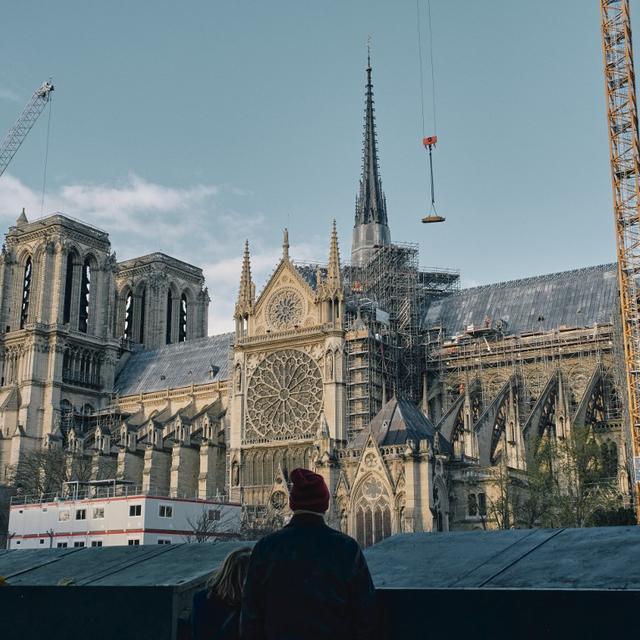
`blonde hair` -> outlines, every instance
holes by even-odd
[[[241,547],[229,553],[216,573],[210,580],[208,584],[208,598],[215,594],[229,605],[239,605],[248,567],[250,557],[252,549],[249,547]]]

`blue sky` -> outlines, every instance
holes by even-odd
[[[159,250],[204,267],[212,299],[210,332],[229,330],[244,237],[251,241],[256,281],[262,285],[279,257],[282,227],[289,225],[293,258],[325,260],[332,217],[337,219],[343,257],[348,255],[360,164],[367,35],[373,37],[372,59],[381,170],[393,240],[419,242],[423,265],[458,268],[467,286],[613,261],[615,257],[597,0],[523,1],[431,0],[439,143],[435,156],[438,211],[447,217],[445,225],[421,225],[428,192],[426,155],[420,145],[421,129],[415,0],[246,1],[36,2],[6,3],[0,28],[0,132],[10,127],[35,87],[52,75],[56,88],[52,111],[45,214],[57,209],[107,230],[120,260]],[[39,217],[47,117],[45,112],[0,181],[0,226],[5,230],[25,205],[30,218]],[[431,121],[431,87],[426,76],[426,123]],[[423,23],[423,43],[428,50],[428,33]],[[427,0],[419,0],[425,18]]]

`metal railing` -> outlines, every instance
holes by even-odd
[[[217,492],[215,496],[202,497],[198,492],[179,491],[151,486],[146,488],[139,484],[117,484],[115,485],[81,487],[83,488],[70,487],[58,492],[26,495],[16,495],[11,497],[10,502],[11,507],[32,504],[40,504],[60,502],[71,502],[85,500],[105,499],[117,497],[146,497],[150,496],[192,500],[204,502],[215,502],[224,503],[228,502],[228,494]]]

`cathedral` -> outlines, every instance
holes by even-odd
[[[588,430],[602,455],[604,472],[623,494],[629,495],[619,375],[616,266],[611,264],[471,288],[460,288],[458,272],[420,269],[417,245],[392,241],[386,201],[379,172],[371,65],[366,71],[363,155],[349,262],[342,260],[335,224],[328,222],[327,263],[304,265],[290,255],[288,232],[284,229],[281,260],[260,292],[252,280],[250,245],[245,243],[232,333],[207,335],[208,292],[200,268],[158,252],[118,263],[106,232],[59,213],[29,223],[24,211],[6,234],[0,262],[0,483],[11,484],[13,471],[28,452],[45,446],[68,450],[70,463],[83,459],[83,480],[114,478],[136,484],[152,495],[224,497],[244,505],[246,517],[256,521],[283,518],[288,512],[288,473],[297,466],[313,469],[324,476],[332,496],[328,522],[369,545],[395,533],[487,527],[487,504],[497,492],[494,469],[517,475],[526,471],[529,450],[539,437],[564,438],[577,426]]]

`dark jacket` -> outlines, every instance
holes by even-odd
[[[239,640],[239,606],[234,607],[228,604],[214,594],[207,598],[207,589],[196,593],[193,600],[192,619],[192,640]]]
[[[281,530],[259,540],[252,552],[242,600],[240,635],[242,640],[348,640],[372,638],[376,623],[374,603],[375,591],[366,562],[357,542],[352,538],[327,526],[322,517],[311,514],[298,514]]]

